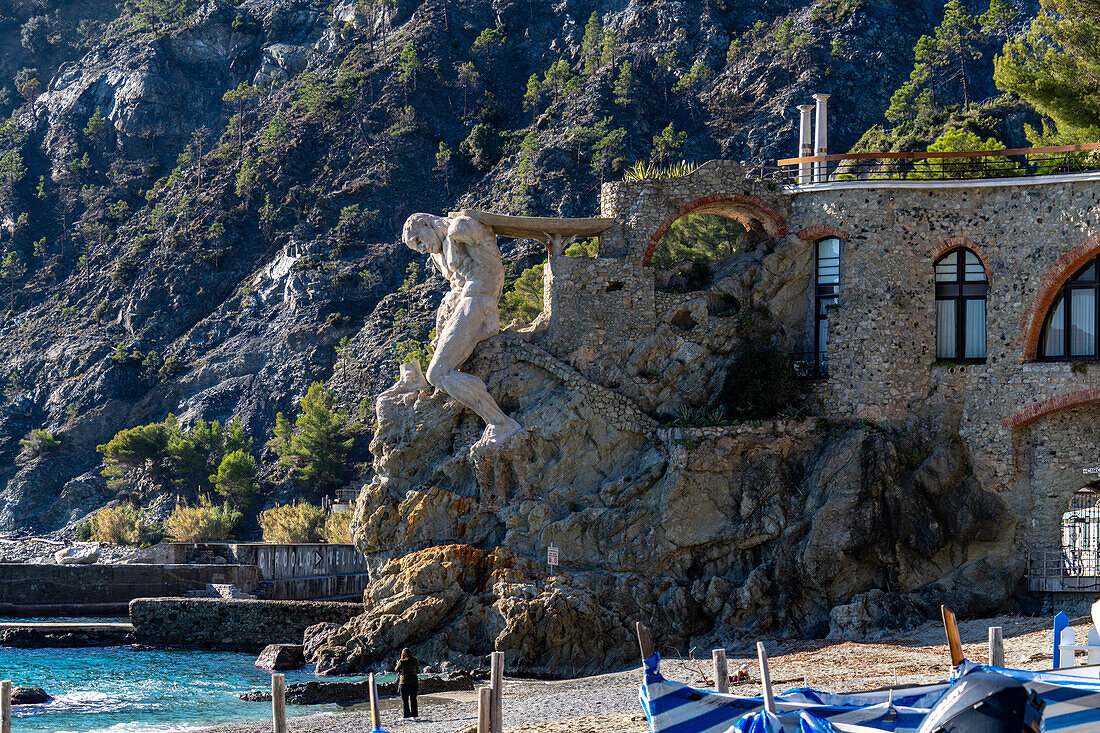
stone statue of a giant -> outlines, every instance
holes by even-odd
[[[437,311],[437,340],[434,354],[425,375],[428,382],[480,416],[488,426],[475,447],[499,445],[523,430],[520,424],[504,414],[479,378],[457,371],[481,341],[499,332],[499,303],[504,281],[504,270],[496,236],[491,229],[472,217],[461,215],[448,218],[418,212],[408,218],[403,227],[403,242],[415,251],[429,255],[435,266],[452,287]]]

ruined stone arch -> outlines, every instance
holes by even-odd
[[[666,219],[651,237],[643,258],[643,266],[650,267],[655,248],[675,221],[689,214],[715,214],[738,221],[749,231],[755,226],[759,226],[771,237],[777,241],[787,234],[787,227],[783,218],[764,200],[756,196],[737,194],[716,194],[697,199],[683,206],[670,217]]]
[[[1039,340],[1048,311],[1064,284],[1091,258],[1100,253],[1100,235],[1092,235],[1084,242],[1064,253],[1044,275],[1040,281],[1038,291],[1024,315],[1024,330],[1022,340],[1023,350],[1022,361],[1033,361],[1037,358]]]

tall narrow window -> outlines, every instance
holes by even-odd
[[[820,239],[816,244],[815,283],[815,304],[814,333],[815,368],[818,374],[828,374],[828,317],[827,308],[839,302],[841,241],[837,238]]]
[[[1098,261],[1095,257],[1082,266],[1058,292],[1047,315],[1040,341],[1040,358],[1052,360],[1079,359],[1095,359],[1098,355],[1098,331],[1097,324],[1100,319],[1098,291],[1100,284]]]
[[[986,357],[986,299],[988,284],[985,269],[977,255],[967,248],[958,248],[947,253],[935,261],[936,315],[936,359],[970,361],[984,361]]]

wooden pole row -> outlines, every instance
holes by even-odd
[[[492,652],[490,656],[490,686],[478,688],[478,708],[477,733],[502,733],[503,726],[502,705],[504,660],[503,652]]]
[[[12,717],[11,713],[12,683],[10,680],[0,681],[0,733],[11,733],[11,729]]]
[[[1003,640],[1003,631],[1002,627],[988,627],[989,664],[996,667],[1005,667],[1005,662]]]
[[[715,690],[720,693],[729,693],[728,676],[727,657],[725,649],[715,649],[711,651],[714,671],[715,686]]]
[[[287,733],[285,698],[285,675],[281,674],[272,674],[272,681],[273,728],[274,733]]]

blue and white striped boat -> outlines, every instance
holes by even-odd
[[[917,733],[928,714],[955,682],[972,673],[981,672],[1005,675],[1020,681],[1043,700],[1042,729],[1043,733],[1083,733],[1100,731],[1100,680],[1052,672],[1037,672],[1000,668],[963,661],[949,681],[936,684],[847,694],[835,694],[800,688],[775,696],[776,715],[765,722],[764,701],[762,697],[743,697],[690,687],[664,678],[660,673],[660,656],[654,654],[644,661],[645,681],[640,690],[640,700],[652,733],[725,733],[732,730],[766,733],[875,733],[881,731],[900,733]]]

